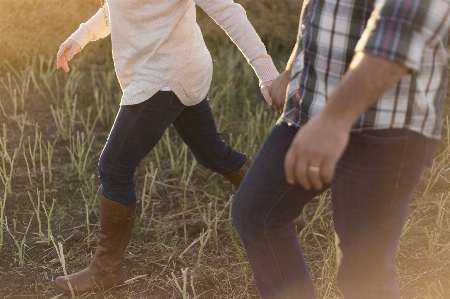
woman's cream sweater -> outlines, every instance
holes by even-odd
[[[79,29],[68,38],[75,41],[83,48],[89,42],[111,35],[113,55],[116,73],[123,92],[121,105],[132,105],[145,101],[163,87],[170,87],[185,105],[195,105],[205,98],[209,89],[212,77],[212,59],[206,47],[199,27],[196,22],[196,3],[220,25],[239,48],[255,71],[261,83],[274,79],[278,73],[262,42],[248,20],[244,8],[230,0],[107,0],[106,4],[88,21],[80,25]]]

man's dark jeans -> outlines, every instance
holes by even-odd
[[[100,180],[102,187],[101,191],[102,195],[109,199],[127,205],[135,203],[135,187],[133,177],[136,169],[145,156],[151,151],[158,142],[167,128],[172,124],[176,131],[189,148],[198,162],[205,167],[213,171],[223,174],[239,170],[246,158],[243,154],[236,151],[223,141],[218,131],[207,98],[195,106],[184,106],[172,91],[160,91],[147,101],[134,105],[122,106],[119,111],[114,124],[100,158],[98,168]]]
[[[335,230],[338,269],[337,278],[338,285],[346,299],[388,299],[399,298],[394,259],[412,193],[418,183],[425,164],[431,160],[438,142],[408,130],[393,129],[351,134],[350,141],[338,165],[331,185],[333,214]],[[286,299],[315,298],[314,286],[300,246],[293,222],[306,203],[325,190],[316,190],[306,191],[299,185],[290,185],[286,182],[283,165],[285,155],[297,131],[294,127],[283,122],[276,125],[262,146],[236,194],[232,212],[234,224],[246,252],[259,293],[263,299],[281,298]]]

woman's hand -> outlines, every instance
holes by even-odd
[[[263,96],[266,102],[270,107],[271,105],[272,107],[273,103],[270,92],[269,93],[269,88],[274,80],[270,80],[272,81],[268,81],[264,82],[260,85],[260,89]]]
[[[70,70],[68,64],[69,61],[73,58],[75,54],[81,50],[81,48],[79,44],[72,40],[69,39],[62,44],[61,45],[57,54],[57,69],[62,68],[65,72],[69,72]]]

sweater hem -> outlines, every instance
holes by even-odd
[[[149,99],[155,95],[163,86],[159,84],[154,84],[145,89],[137,95],[129,96],[123,95],[121,99],[120,106],[135,105],[143,102]],[[180,100],[183,105],[187,106],[191,106],[195,105],[199,103],[207,97],[208,91],[204,92],[198,97],[193,98],[188,96],[185,92],[182,87],[177,84],[169,84],[163,85],[170,87],[175,94]]]

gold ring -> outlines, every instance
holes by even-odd
[[[308,166],[308,170],[312,172],[319,173],[321,169],[320,167],[310,166]]]

